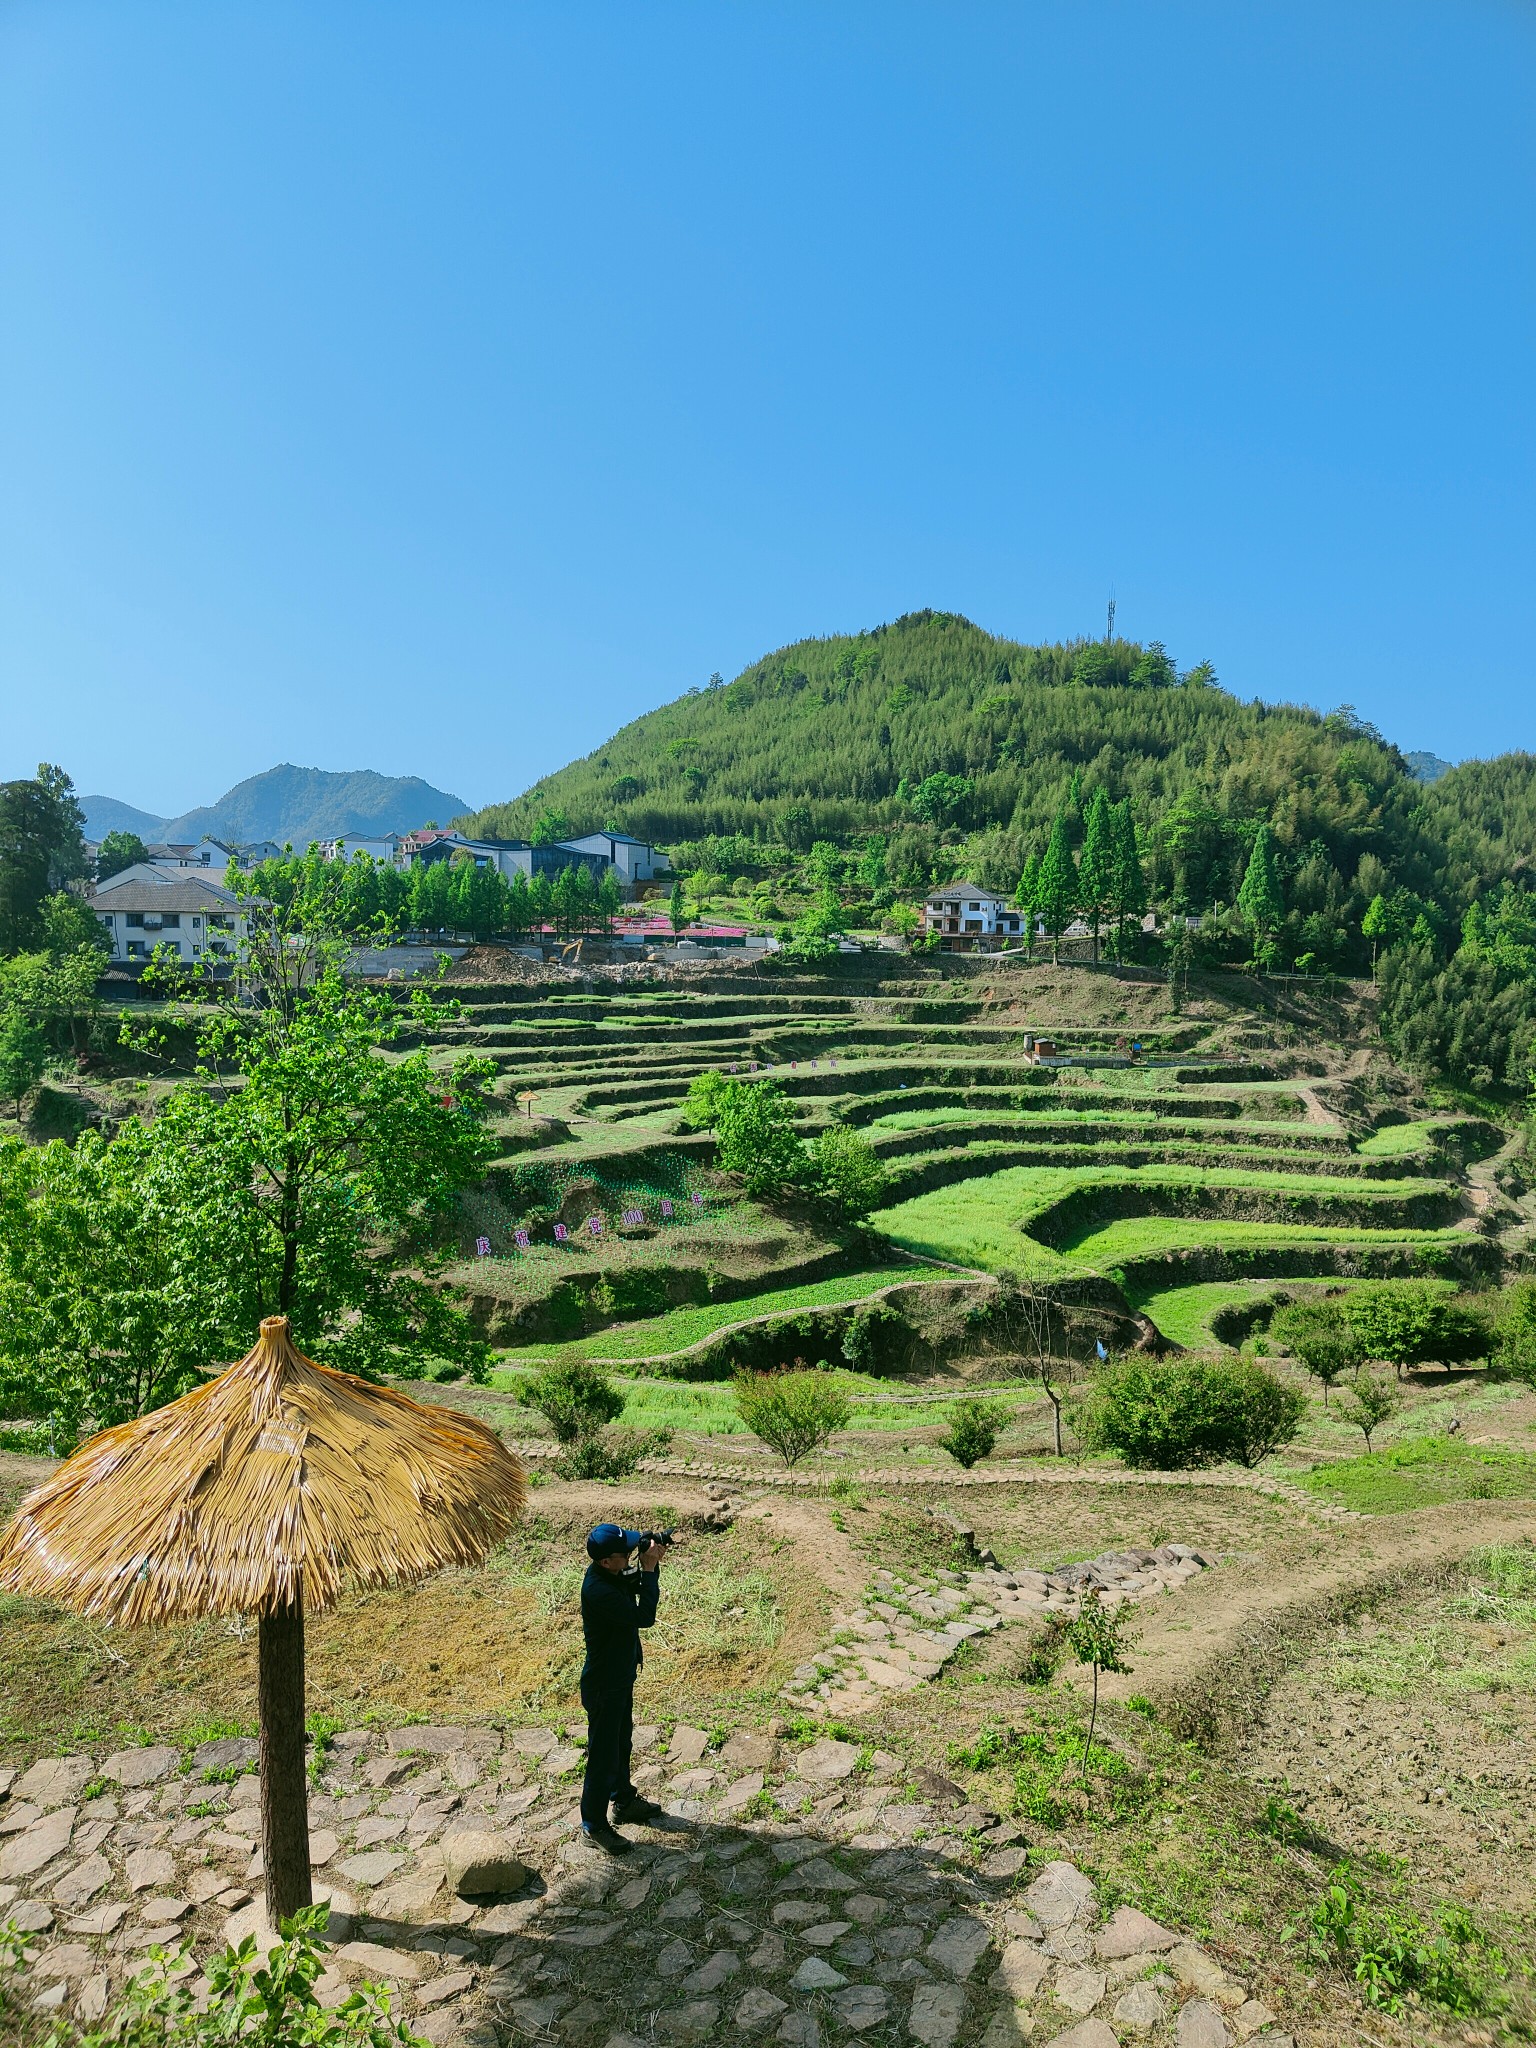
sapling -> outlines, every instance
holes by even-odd
[[[1341,1402],[1346,1417],[1358,1427],[1364,1435],[1368,1454],[1373,1450],[1373,1432],[1398,1409],[1401,1398],[1395,1383],[1379,1376],[1361,1373]]]
[[[1097,1718],[1100,1674],[1105,1671],[1128,1674],[1132,1668],[1123,1659],[1126,1625],[1119,1609],[1105,1606],[1098,1590],[1086,1595],[1079,1615],[1065,1625],[1063,1633],[1078,1662],[1092,1666],[1092,1698],[1089,1728],[1083,1754],[1082,1772],[1086,1780]]]

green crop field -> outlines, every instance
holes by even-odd
[[[1083,1236],[1071,1246],[1070,1257],[1081,1264],[1107,1268],[1124,1260],[1199,1247],[1242,1249],[1318,1245],[1401,1246],[1412,1249],[1453,1246],[1466,1241],[1466,1235],[1452,1230],[1422,1231],[1315,1226],[1236,1221],[1203,1221],[1199,1219],[1143,1217],[1120,1220]]]
[[[757,1317],[857,1302],[888,1286],[946,1278],[941,1271],[903,1262],[848,1274],[819,1282],[762,1291],[747,1299],[674,1310],[643,1321],[616,1325],[593,1336],[560,1343],[519,1347],[500,1354],[509,1367],[526,1361],[576,1357],[623,1361],[664,1356],[687,1348],[732,1325]]]

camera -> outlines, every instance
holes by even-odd
[[[654,1545],[665,1549],[673,1545],[675,1538],[675,1530],[649,1531],[643,1533],[640,1546],[642,1550]]]

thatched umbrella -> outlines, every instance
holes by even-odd
[[[296,1351],[284,1316],[265,1319],[256,1348],[223,1375],[163,1408],[93,1438],[23,1502],[0,1542],[0,1589],[55,1602],[97,1619],[126,1625],[175,1623],[214,1613],[258,1616],[258,1710],[266,1901],[273,1927],[311,1901],[304,1743],[304,1614],[332,1605],[344,1586],[371,1587],[419,1579],[446,1567],[477,1564],[514,1526],[526,1500],[523,1470],[491,1430],[469,1419],[315,1364]]]

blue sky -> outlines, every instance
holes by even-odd
[[[1239,694],[1354,704],[1401,742],[1456,757],[1536,744],[1524,632],[1532,569],[1536,10],[1502,0],[1302,4],[1113,0],[536,5],[462,0],[8,1],[0,32],[0,776],[59,759],[82,786],[170,814],[276,761],[419,774],[476,802],[510,795],[642,710],[804,634],[856,629],[931,604],[1027,641],[1099,632],[1112,585],[1123,632],[1206,658]]]

